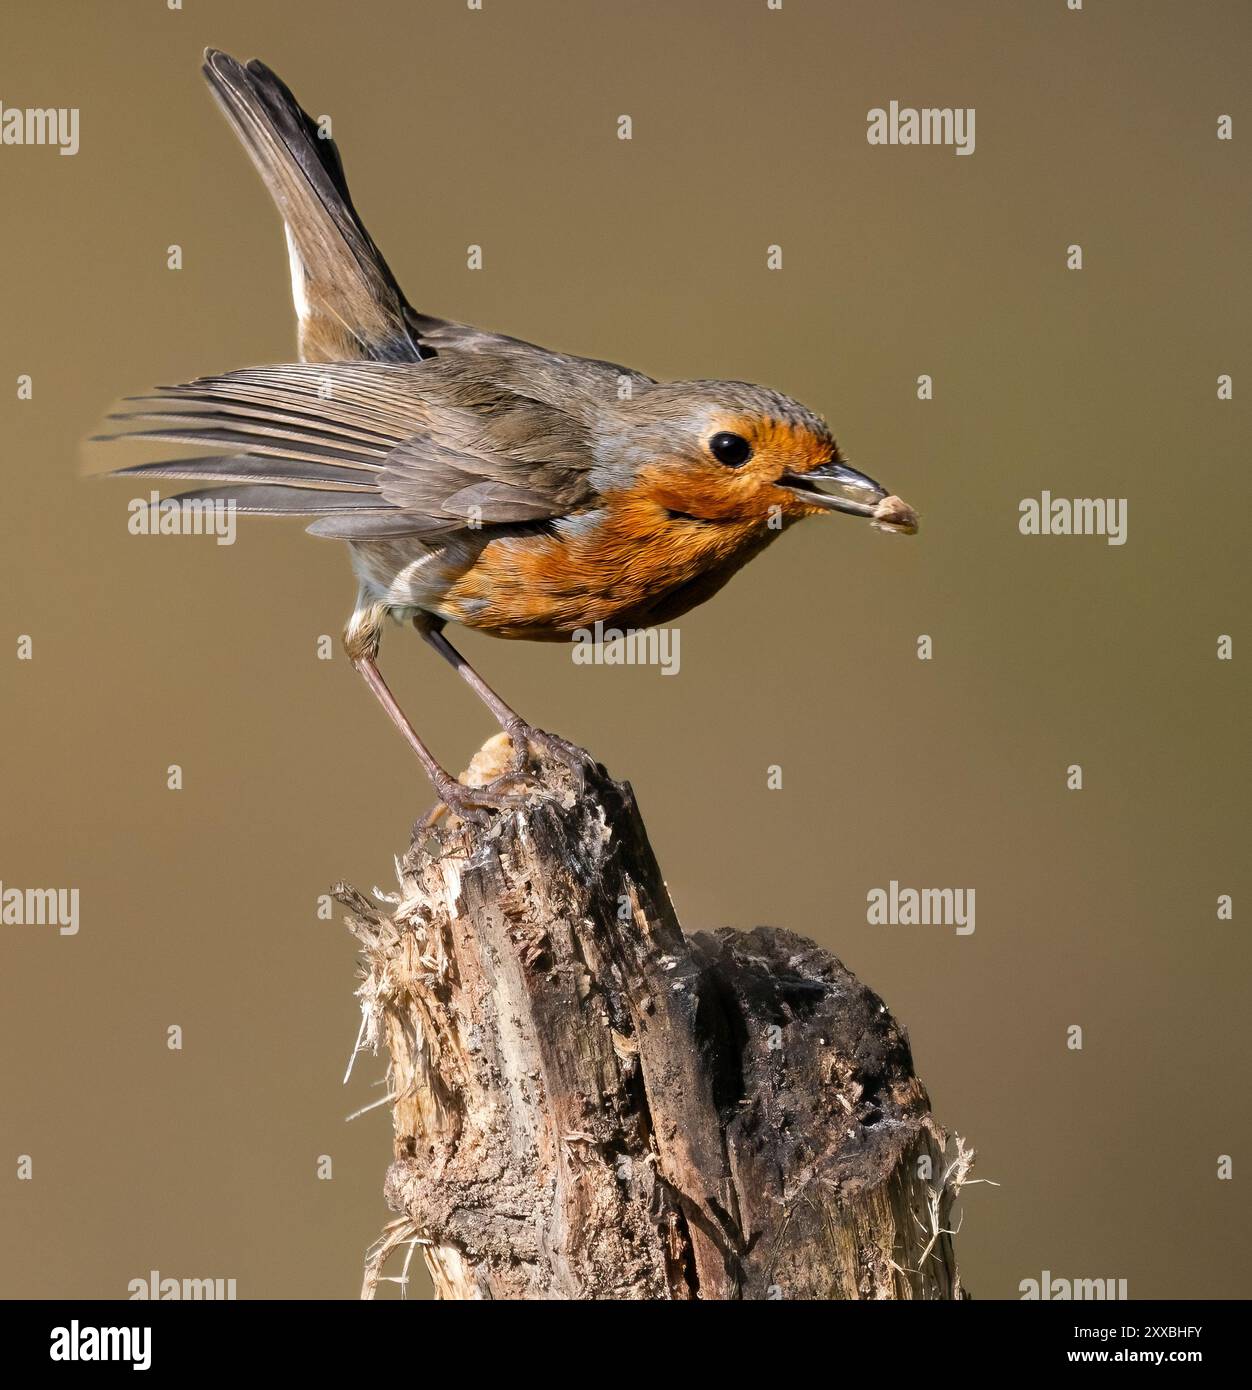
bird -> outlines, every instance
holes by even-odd
[[[565,642],[592,632],[638,630],[671,621],[712,596],[743,566],[792,525],[812,516],[842,513],[865,518],[883,530],[912,534],[919,524],[912,508],[846,460],[824,419],[776,389],[734,380],[661,381],[616,363],[560,353],[523,340],[419,312],[411,306],[355,209],[337,147],[269,67],[209,48],[202,69],[211,91],[267,187],[285,224],[299,361],[223,372],[129,398],[109,439],[151,440],[210,449],[210,454],[116,468],[110,476],[175,479],[199,484],[173,500],[227,505],[237,513],[310,517],[309,533],[347,542],[359,590],[342,638],[346,654],[424,767],[441,801],[458,816],[481,825],[516,801],[537,751],[577,767],[584,751],[524,721],[466,661],[444,633],[450,622],[503,638]],[[445,770],[395,700],[377,665],[386,621],[410,624],[463,678],[509,736],[514,753],[507,771],[483,787],[469,787]]]

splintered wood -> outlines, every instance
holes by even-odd
[[[385,1267],[420,1250],[439,1296],[449,1298],[796,1299],[954,1299],[962,1296],[952,1244],[952,1206],[973,1154],[959,1145],[955,1162],[914,1071],[907,1039],[881,1001],[827,952],[787,930],[682,934],[629,788],[596,769],[580,789],[529,800],[484,832],[454,821],[422,831],[400,864],[401,894],[391,912],[341,884],[337,892],[363,949],[363,1047],[386,1048],[396,1142],[384,1192],[398,1219],[384,1232],[367,1266],[364,1296],[372,1295]]]

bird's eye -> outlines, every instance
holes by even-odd
[[[752,448],[748,441],[741,436],[728,432],[718,432],[709,441],[709,448],[715,459],[725,465],[733,467],[741,466],[751,457]]]

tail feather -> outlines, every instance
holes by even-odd
[[[435,353],[420,344],[413,326],[416,319],[387,264],[355,211],[334,141],[325,138],[279,77],[258,59],[243,65],[225,53],[208,49],[203,70],[214,95],[263,178],[286,224],[294,299],[299,322],[299,348],[303,361],[416,361]]]

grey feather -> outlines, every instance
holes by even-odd
[[[315,522],[306,528],[309,534],[324,538],[363,542],[381,540],[409,538],[427,539],[444,537],[462,528],[462,524],[451,520],[440,521],[405,512],[391,510],[382,512],[365,512],[328,516]]]
[[[375,505],[382,505],[377,489],[367,474],[355,469],[268,457],[263,459],[245,455],[234,455],[179,459],[154,462],[115,470],[114,476],[190,479],[319,487],[370,493],[376,498]]]
[[[177,494],[172,500],[180,502],[202,500],[222,501],[231,504],[238,512],[271,515],[315,516],[352,511],[379,511],[377,494],[260,484],[240,484],[234,486],[197,488]]]
[[[418,360],[434,352],[421,347],[408,323],[409,305],[353,206],[337,149],[299,105],[286,85],[264,64],[254,59],[245,66],[225,53],[207,49],[203,71],[213,93],[264,180],[288,228],[304,272],[303,296],[309,307],[301,322],[301,349],[306,361],[360,357],[376,360]]]
[[[347,462],[347,455],[358,455],[361,468],[380,468],[380,457],[388,451],[385,441],[329,430],[324,423],[319,427],[311,423],[286,421],[276,414],[270,420],[253,412],[245,416],[242,412],[219,408],[210,416],[203,411],[190,410],[186,413],[151,411],[109,415],[109,419],[129,425],[141,422],[160,422],[163,435],[172,427],[192,431],[204,428],[207,421],[216,421],[212,428],[227,427],[260,440],[277,438],[309,447],[325,446],[333,456]],[[141,437],[142,431],[134,428],[107,435],[97,435],[95,439],[114,439],[122,437]]]
[[[205,477],[273,487],[369,486],[376,511],[404,513],[403,520],[388,519],[388,534],[429,534],[553,518],[595,500],[588,474],[594,462],[589,426],[578,406],[572,412],[533,394],[535,387],[559,399],[551,378],[513,383],[517,365],[481,357],[468,368],[464,359],[448,357],[412,364],[362,362],[253,368],[166,389],[143,402],[147,408],[121,417],[124,438],[180,442],[231,450],[207,460],[174,460],[122,470],[132,475]]]
[[[369,459],[345,448],[318,444],[294,444],[284,432],[268,436],[256,430],[251,433],[219,427],[208,426],[194,429],[176,428],[137,430],[123,437],[134,439],[208,446],[239,448],[258,458],[271,455],[280,458],[297,458],[313,464],[324,462],[328,464],[355,465],[364,469],[369,467]]]

